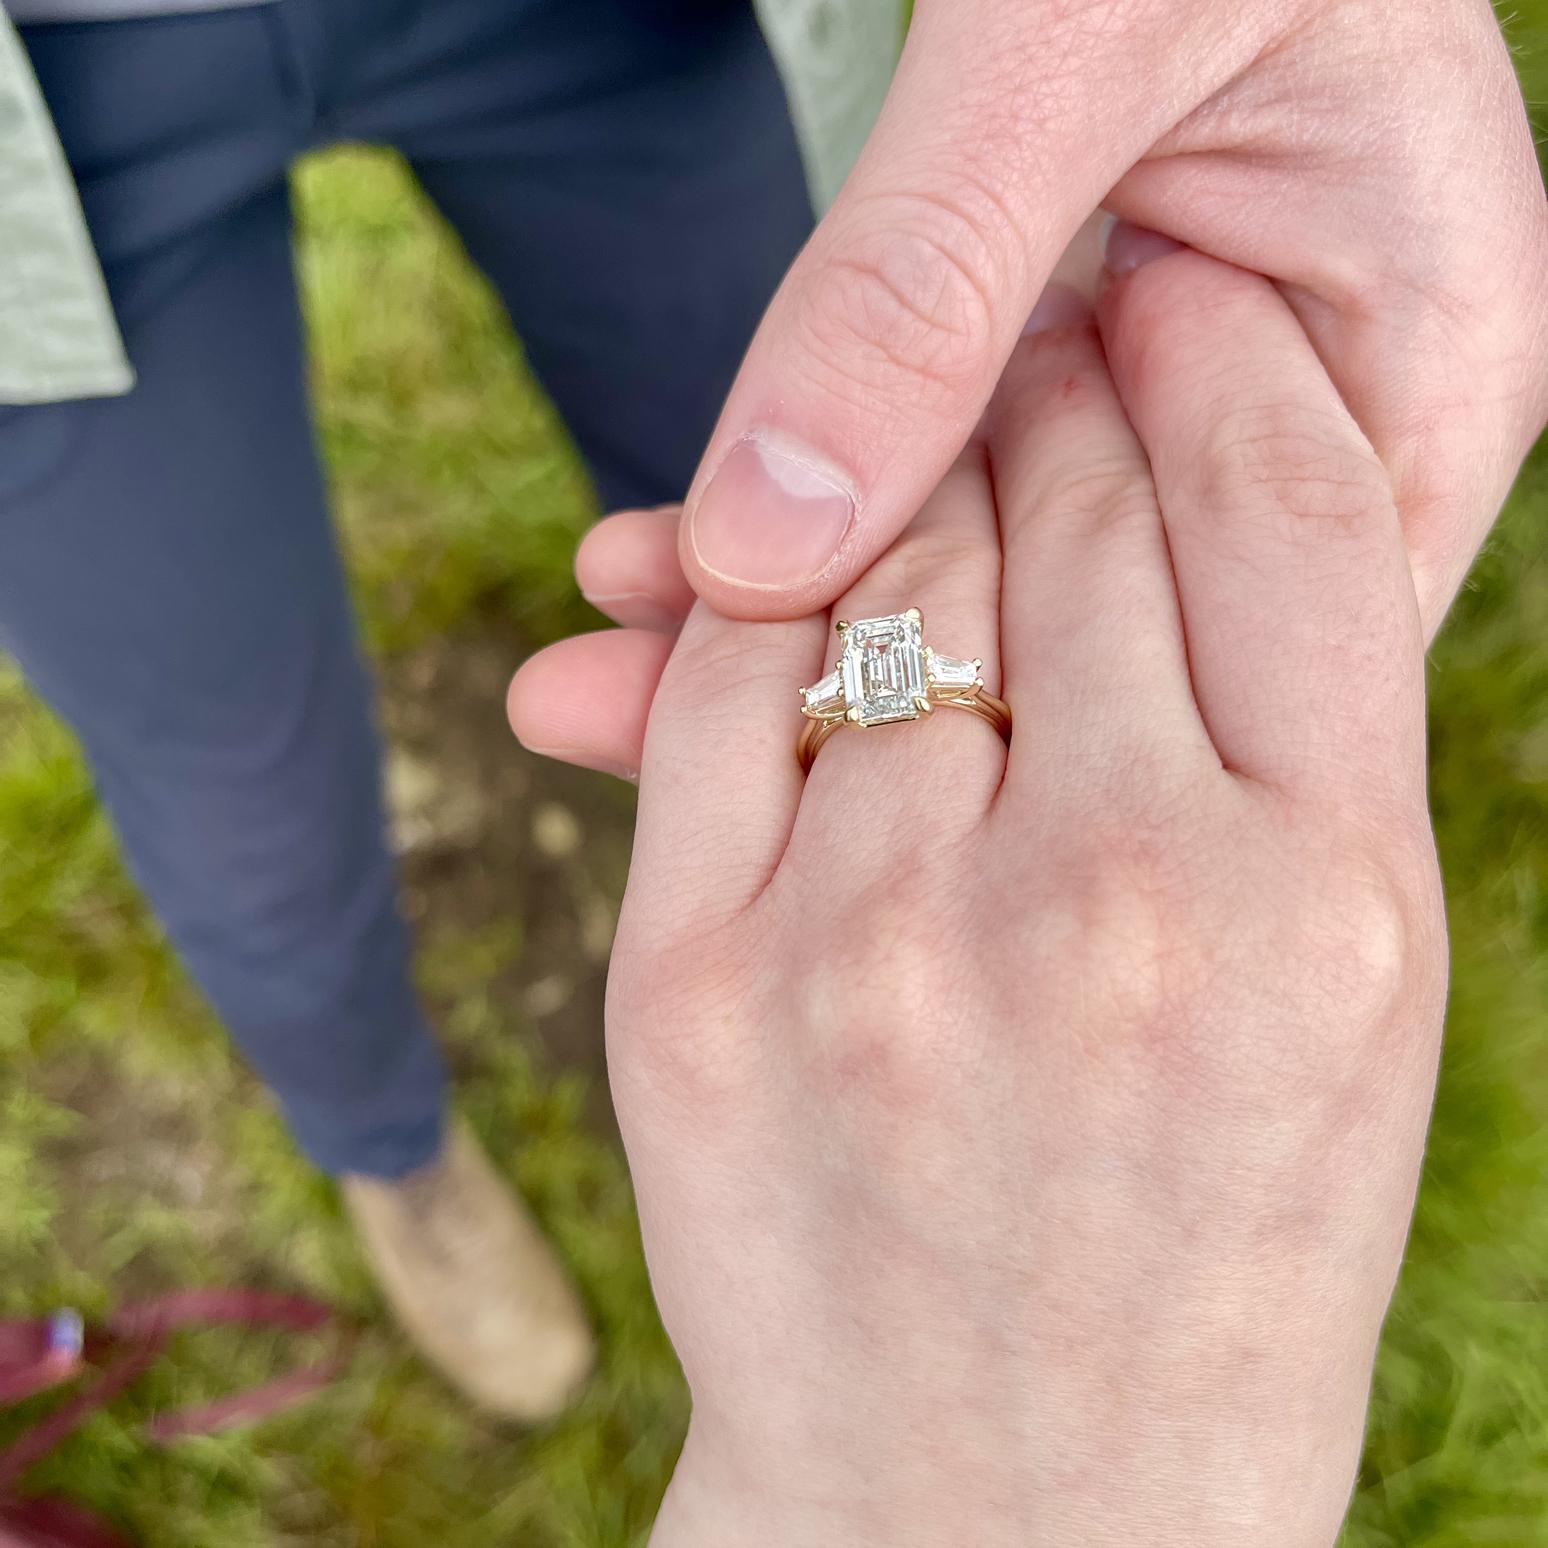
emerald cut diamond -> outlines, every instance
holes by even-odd
[[[921,618],[915,612],[854,622],[844,633],[844,649],[839,665],[847,705],[860,724],[866,726],[918,718],[920,700],[926,697],[927,687]]]

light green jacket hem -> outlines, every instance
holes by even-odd
[[[22,404],[122,394],[134,381],[69,172],[24,50],[9,20],[0,9],[0,404]],[[814,201],[820,211],[832,201],[874,123],[896,62],[903,29],[899,0],[753,0],[784,82]]]
[[[0,15],[0,403],[16,404],[118,394],[132,387],[134,376],[124,351],[68,169],[24,51],[9,22]]]
[[[822,212],[832,203],[872,129],[891,80],[904,35],[903,7],[895,0],[754,0],[755,7],[784,82],[815,205]]]

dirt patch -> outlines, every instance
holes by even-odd
[[[511,672],[531,648],[516,634],[487,629],[437,641],[387,664],[383,680],[383,720],[391,742],[387,780],[395,843],[401,857],[405,908],[423,942],[508,929],[520,946],[483,986],[523,1024],[534,1028],[553,1065],[584,1071],[591,1085],[590,1116],[606,1130],[613,1124],[606,1088],[601,1016],[607,959],[628,862],[633,822],[633,792],[604,776],[569,768],[528,754],[513,740],[503,715],[504,694]]]

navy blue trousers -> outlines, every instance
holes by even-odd
[[[270,6],[146,20],[33,26],[22,32],[70,159],[139,384],[124,398],[0,410],[0,643],[79,733],[133,869],[185,960],[253,1065],[275,1090],[303,1148],[325,1169],[399,1175],[436,1152],[445,1100],[441,1062],[412,990],[379,791],[379,745],[311,428],[289,226],[286,168],[301,150],[340,138],[395,145],[500,293],[538,373],[570,424],[607,505],[680,497],[760,313],[812,222],[782,92],[746,0],[282,0]]]

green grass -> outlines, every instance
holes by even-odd
[[[543,1055],[533,1017],[505,983],[525,944],[519,916],[426,928],[420,973],[458,1067],[464,1103],[574,1262],[604,1335],[603,1372],[579,1410],[543,1434],[516,1436],[475,1419],[420,1367],[386,1323],[327,1186],[299,1162],[262,1094],[238,1066],[126,880],[72,740],[0,667],[0,1311],[14,1314],[68,1302],[98,1310],[146,1288],[236,1280],[306,1287],[333,1298],[367,1325],[351,1375],[315,1403],[250,1431],[150,1450],[135,1437],[137,1416],[262,1375],[292,1352],[264,1338],[188,1338],[134,1397],[99,1417],[36,1478],[70,1487],[135,1528],[153,1548],[419,1544],[610,1548],[641,1541],[670,1466],[687,1411],[674,1361],[652,1313],[621,1156],[584,1116],[581,1083]],[[1433,791],[1454,932],[1454,987],[1440,1094],[1413,1241],[1380,1360],[1367,1454],[1346,1548],[1548,1548],[1548,612],[1548,455],[1540,447],[1433,658]],[[509,619],[535,642],[588,621],[569,584],[569,553],[592,509],[580,469],[492,304],[390,158],[349,150],[310,163],[300,176],[305,282],[317,351],[322,428],[366,630],[385,662]],[[1537,0],[1513,28],[1530,96],[1548,98],[1548,4]]]

